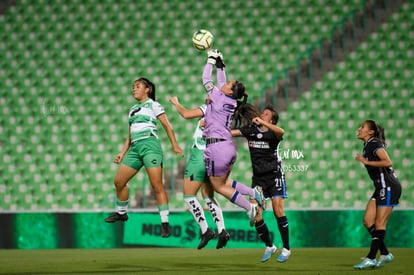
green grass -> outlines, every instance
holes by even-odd
[[[309,248],[293,249],[291,258],[285,263],[277,263],[275,254],[267,263],[261,263],[260,259],[264,249],[224,249],[218,250],[211,248],[200,250],[195,249],[163,248],[125,248],[123,249],[67,249],[45,250],[0,250],[0,274],[167,274],[171,275],[204,274],[292,274],[317,275],[352,274],[413,274],[414,264],[414,249],[402,248],[390,249],[396,257],[394,261],[379,269],[359,271],[354,270],[352,266],[358,262],[361,256],[365,256],[367,249],[333,248]]]

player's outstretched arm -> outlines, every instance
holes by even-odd
[[[179,113],[183,118],[188,119],[202,117],[203,115],[203,113],[201,109],[200,108],[192,109],[188,109],[181,105],[177,97],[174,96],[169,99],[169,100],[176,108]]]
[[[216,49],[214,50],[209,50],[207,53],[208,59],[207,57],[207,62],[204,67],[203,71],[202,80],[203,85],[205,88],[207,92],[209,92],[214,88],[214,84],[212,78],[212,73],[214,65],[216,65],[218,58],[220,59],[223,55]]]

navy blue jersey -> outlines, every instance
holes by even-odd
[[[263,131],[257,126],[254,125],[249,127],[239,129],[243,136],[248,140],[248,144],[252,163],[253,173],[256,176],[265,174],[274,171],[281,171],[281,161],[278,157],[278,147],[282,137],[277,136],[273,131],[269,130]]]
[[[388,184],[398,182],[397,178],[392,167],[374,167],[369,165],[365,165],[365,166],[370,177],[374,183],[376,188],[381,188],[386,181]],[[364,145],[363,154],[364,158],[370,161],[378,161],[380,160],[376,153],[380,149],[384,149],[384,145],[377,139],[373,137],[367,141]]]

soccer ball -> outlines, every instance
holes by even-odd
[[[192,43],[195,48],[201,51],[203,51],[207,50],[211,48],[213,44],[214,38],[213,34],[210,31],[202,29],[195,32],[192,37]]]

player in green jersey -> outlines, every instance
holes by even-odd
[[[206,147],[206,143],[202,136],[204,125],[204,116],[206,109],[206,103],[194,109],[187,109],[180,103],[177,97],[171,97],[170,101],[175,107],[181,116],[186,119],[198,118],[197,125],[193,137],[193,142],[190,156],[186,165],[184,176],[184,200],[190,212],[199,226],[201,231],[201,240],[197,248],[201,249],[207,245],[209,241],[215,237],[215,232],[209,228],[205,217],[204,210],[196,196],[197,192],[201,189],[202,196],[208,207],[212,217],[217,226],[218,236],[218,241],[216,247],[218,249],[225,247],[230,237],[225,228],[223,213],[218,201],[214,197],[214,190],[209,181],[206,171],[203,153]]]
[[[152,82],[145,78],[141,77],[134,80],[132,89],[132,93],[137,102],[135,105],[130,108],[128,119],[129,123],[128,132],[123,148],[113,161],[120,164],[119,169],[115,177],[114,182],[116,188],[117,200],[117,210],[104,220],[109,223],[118,221],[126,221],[128,218],[127,210],[129,201],[129,193],[127,184],[132,177],[144,166],[148,175],[156,200],[161,218],[161,233],[162,237],[170,237],[170,229],[168,217],[169,213],[168,196],[164,188],[163,181],[163,153],[159,139],[156,125],[157,121],[160,121],[168,136],[175,154],[183,155],[182,149],[178,146],[174,132],[169,122],[164,109],[155,99],[155,86]]]

